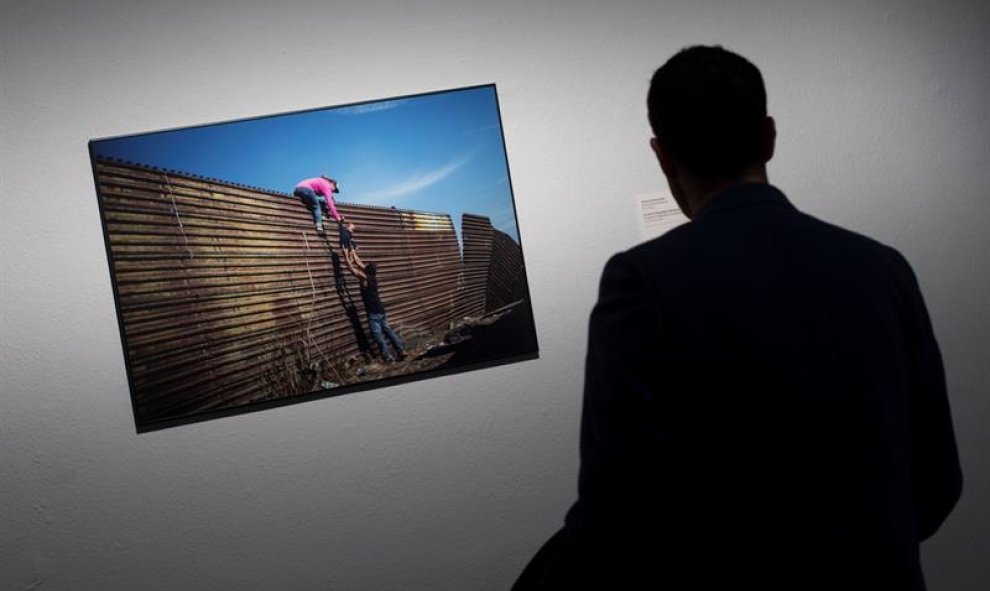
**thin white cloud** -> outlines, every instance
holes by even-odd
[[[389,202],[422,190],[438,183],[451,175],[470,161],[475,153],[469,153],[431,171],[408,178],[394,186],[367,194],[363,197],[362,201],[369,202]]]
[[[358,115],[389,110],[397,107],[404,103],[404,99],[391,100],[381,101],[341,108],[337,112],[344,115]]]
[[[486,133],[500,129],[500,125],[497,123],[492,124],[479,127],[466,129],[461,133],[464,135],[471,135],[481,133]]]

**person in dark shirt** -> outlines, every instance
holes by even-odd
[[[924,589],[918,543],[934,534],[960,497],[962,481],[940,354],[918,284],[909,264],[895,249],[799,212],[780,190],[768,184],[766,165],[774,153],[776,132],[759,70],[745,58],[718,47],[688,47],[654,73],[647,99],[653,149],[673,195],[690,222],[608,260],[590,322],[580,440],[578,496],[561,529],[542,547],[517,580],[514,589],[699,589],[919,591]]]
[[[357,243],[353,237],[353,233],[356,227],[354,223],[345,217],[342,217],[338,223],[339,233],[339,241],[346,260],[354,264],[357,268],[364,269],[365,265],[357,253],[358,247]]]
[[[383,359],[387,362],[393,362],[397,356],[401,361],[405,356],[405,347],[401,338],[388,323],[387,314],[378,292],[377,264],[370,262],[359,268],[351,259],[345,259],[349,269],[359,280],[362,298],[366,311],[370,331],[373,339],[380,349]],[[394,357],[386,343],[386,337],[396,352]]]

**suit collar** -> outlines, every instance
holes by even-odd
[[[708,200],[692,219],[696,220],[701,219],[718,212],[756,205],[764,205],[771,204],[790,208],[794,207],[782,192],[772,185],[763,183],[739,183],[723,190]]]

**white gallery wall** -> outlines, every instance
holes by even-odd
[[[990,589],[990,362],[990,41],[990,5],[981,1],[554,1],[287,2],[192,0],[4,0],[0,20],[0,534],[0,590],[196,590],[200,589],[505,590],[541,543],[558,527],[575,494],[585,327],[605,259],[639,241],[635,196],[664,186],[649,149],[644,100],[650,74],[685,44],[719,43],[750,58],[764,71],[780,141],[769,175],[801,209],[898,247],[916,267],[943,351],[966,480],[963,500],[939,533],[922,548],[931,590]],[[541,359],[136,435],[134,425],[87,145],[92,139],[489,82],[496,82],[541,350]]]

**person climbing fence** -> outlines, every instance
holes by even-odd
[[[358,246],[352,235],[356,227],[354,223],[345,217],[343,215],[338,222],[339,232],[339,242],[345,258],[349,263],[353,263],[359,269],[365,269],[365,265],[357,253]]]
[[[323,220],[324,214],[328,213],[336,221],[340,221],[341,217],[336,208],[334,198],[334,194],[340,191],[336,180],[325,175],[319,177],[306,179],[299,182],[294,189],[293,194],[303,202],[312,213],[317,233],[324,233]]]

